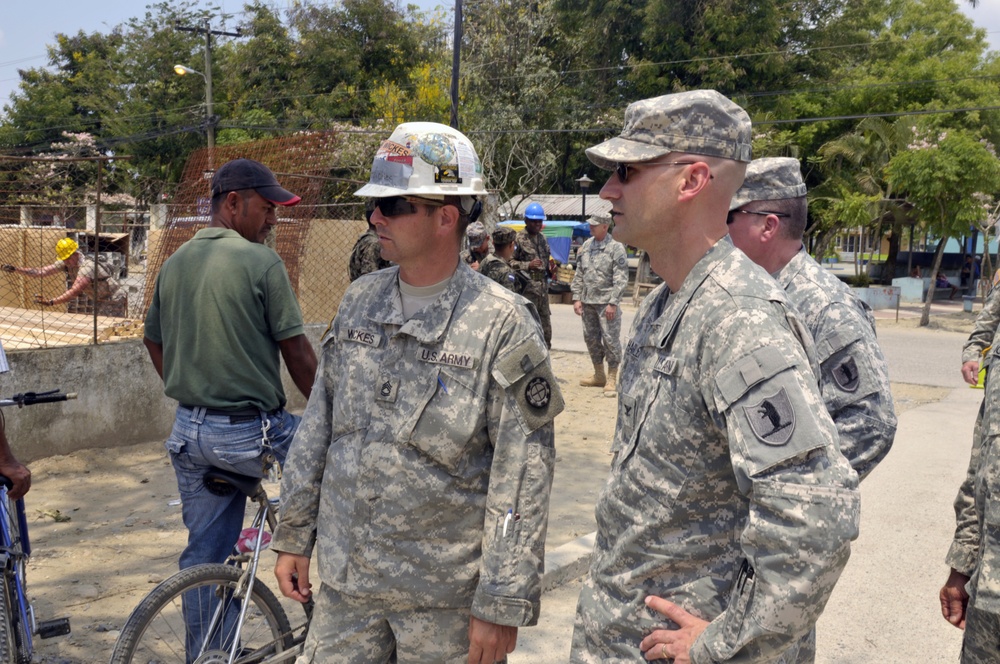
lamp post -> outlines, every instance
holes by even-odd
[[[581,222],[586,222],[586,195],[594,181],[585,174],[576,180],[582,193],[582,199]]]
[[[175,64],[173,69],[177,75],[182,76],[189,74],[196,74],[202,77],[205,82],[206,100],[205,99],[206,111],[206,126],[207,144],[208,148],[214,148],[215,142],[215,137],[213,117],[213,99],[211,73],[211,69],[206,67],[206,74],[179,64]]]

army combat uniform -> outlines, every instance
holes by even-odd
[[[511,626],[533,625],[538,619],[548,506],[555,457],[552,420],[564,407],[537,322],[525,301],[461,264],[442,294],[408,320],[403,320],[397,267],[364,277],[350,286],[324,339],[317,378],[285,469],[280,517],[272,548],[306,556],[315,547],[322,587],[302,662],[386,662],[397,646],[403,662],[411,639],[426,649],[464,647],[461,662],[468,652],[468,612],[484,621]],[[346,624],[383,614],[390,610],[423,617],[414,623],[392,624],[394,641],[371,634],[371,625]],[[453,625],[455,612],[464,612],[462,635],[440,629],[433,615],[446,614]],[[435,661],[454,661],[457,652],[435,656]],[[337,608],[321,611],[324,593]]]
[[[584,339],[594,365],[602,364],[606,357],[609,369],[617,368],[621,361],[621,311],[619,307],[613,320],[609,321],[604,314],[608,303],[618,307],[628,283],[628,269],[625,247],[607,234],[601,242],[592,237],[585,241],[577,253],[577,267],[571,285],[572,299],[583,303],[582,319],[584,330]]]
[[[840,437],[840,449],[863,480],[888,453],[893,443],[897,422],[890,390],[887,364],[876,337],[875,323],[869,308],[855,296],[846,285],[821,267],[803,248],[774,276],[779,285],[784,289],[795,310],[813,338],[820,367],[820,386],[824,402],[838,430]]]
[[[481,261],[479,265],[479,272],[485,276],[502,285],[511,291],[518,292],[517,286],[518,282],[512,269],[507,262],[495,254],[490,254]]]
[[[377,234],[373,229],[369,229],[358,238],[352,250],[349,262],[349,277],[352,282],[362,275],[370,273],[391,266],[392,262],[382,259],[381,254],[381,248]]]
[[[539,315],[546,344],[551,347],[552,330],[551,325],[551,315],[548,296],[548,271],[550,252],[547,240],[541,232],[533,235],[524,230],[517,233],[516,248],[513,259],[510,264],[514,270],[522,270],[530,276],[531,282],[526,285],[523,295],[534,304]],[[537,269],[531,269],[527,266],[535,258],[541,259],[543,266]]]
[[[813,370],[811,341],[776,282],[723,238],[698,261],[675,294],[662,284],[644,300],[626,347],[620,375],[618,415],[611,475],[596,504],[598,532],[591,568],[578,604],[571,658],[576,663],[642,662],[639,644],[653,630],[679,627],[644,606],[645,595],[661,596],[710,623],[690,649],[692,663],[773,661],[814,626],[846,562],[859,525],[858,477],[837,448],[837,432],[823,406]]]
[[[956,526],[954,537],[946,558],[948,566],[969,577],[969,598],[961,661],[965,664],[1000,662],[1000,499],[1000,423],[1000,411],[997,401],[1000,396],[1000,381],[991,380],[988,372],[985,386],[986,390],[974,431],[970,462],[966,477],[955,500]],[[1000,320],[1000,289],[993,287],[962,351],[962,362],[980,359],[983,349],[992,344],[992,348],[982,360],[983,366],[988,367],[995,361],[1000,342],[997,331]]]

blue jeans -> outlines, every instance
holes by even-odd
[[[262,420],[260,416],[231,424],[229,416],[207,415],[204,409],[178,406],[174,426],[166,445],[176,474],[182,505],[182,516],[189,533],[187,545],[180,557],[179,565],[181,569],[204,563],[224,563],[233,550],[243,526],[246,504],[246,497],[239,492],[226,496],[213,495],[204,485],[204,474],[214,467],[254,477],[264,477],[263,456]],[[266,416],[271,425],[268,431],[269,444],[276,459],[283,464],[300,418],[283,410]],[[195,615],[205,616],[210,613],[211,591],[206,589],[197,600],[185,598],[185,615],[189,616],[188,653],[192,652],[191,646],[204,640]],[[234,621],[238,614],[238,606],[227,612],[227,622]]]

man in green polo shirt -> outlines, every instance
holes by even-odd
[[[301,199],[280,186],[270,169],[255,161],[239,158],[223,165],[212,178],[211,223],[178,249],[161,267],[145,323],[144,342],[169,396],[179,402],[173,430],[166,444],[177,476],[184,522],[189,532],[188,543],[180,558],[180,569],[203,563],[223,563],[232,551],[243,525],[245,498],[242,494],[220,496],[208,491],[202,478],[209,469],[219,468],[261,478],[268,463],[283,461],[300,418],[284,411],[285,399],[280,377],[280,353],[297,388],[308,398],[316,370],[317,358],[304,333],[302,317],[282,261],[276,252],[262,243],[276,222],[276,205],[293,206]],[[189,621],[188,655],[195,659],[204,643],[192,617]],[[211,601],[207,594],[197,602],[185,602],[185,614],[197,615]],[[210,650],[225,644],[208,643]]]

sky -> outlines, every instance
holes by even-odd
[[[147,2],[140,0],[102,0],[98,2],[75,0],[0,0],[0,107],[7,103],[18,82],[17,69],[39,67],[46,65],[46,45],[54,42],[54,34],[61,33],[74,34],[81,29],[87,32],[106,31],[132,17],[144,15]],[[980,0],[974,9],[967,0],[959,0],[960,9],[972,19],[976,26],[985,29],[992,49],[1000,51],[1000,3],[996,0]],[[241,12],[244,4],[243,0],[216,0],[216,4],[235,14]],[[439,5],[453,5],[446,0],[407,0],[428,11]],[[290,4],[290,0],[270,0],[271,6],[280,7]],[[311,0],[326,3],[332,0]]]

